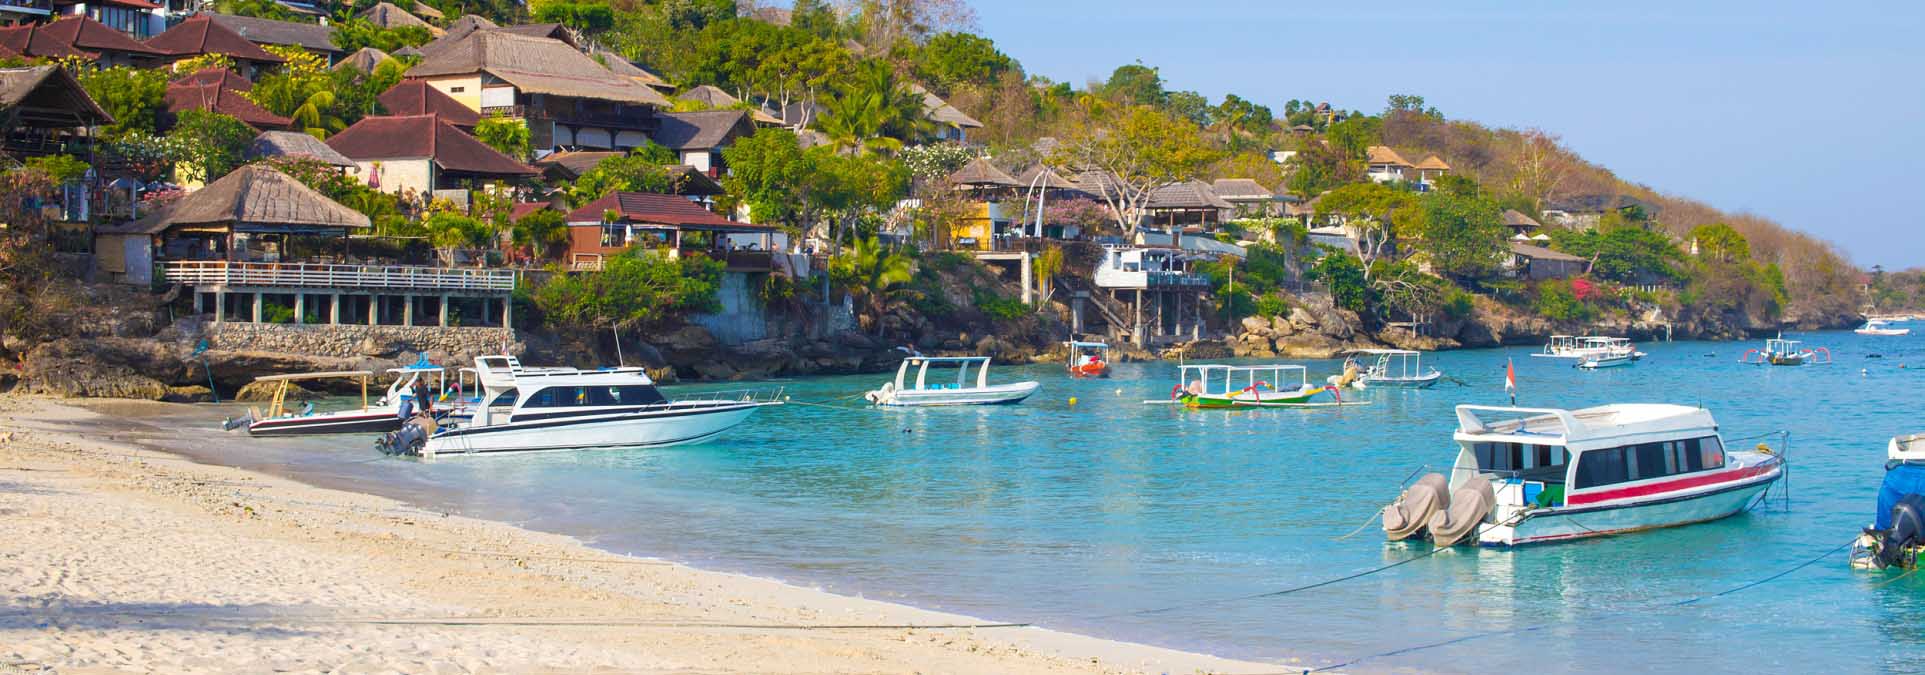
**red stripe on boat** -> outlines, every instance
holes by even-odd
[[[1653,495],[1742,480],[1765,474],[1777,466],[1776,461],[1738,470],[1728,470],[1698,475],[1652,484],[1630,486],[1597,492],[1569,495],[1566,500],[1567,505],[1587,504]]]

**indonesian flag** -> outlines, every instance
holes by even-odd
[[[1516,381],[1514,365],[1509,357],[1507,357],[1506,369],[1505,388],[1506,392],[1511,398],[1514,405],[1516,392]]]

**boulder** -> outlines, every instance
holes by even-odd
[[[1275,335],[1280,336],[1285,336],[1292,335],[1300,331],[1290,319],[1285,316],[1277,316],[1270,319],[1270,332]]]
[[[168,393],[161,399],[169,402],[194,403],[209,402],[213,400],[212,391],[205,386],[197,385],[168,387]]]
[[[653,341],[664,352],[684,354],[706,352],[713,350],[719,345],[719,341],[706,329],[697,325],[686,325],[659,337]]]
[[[1304,333],[1297,335],[1277,339],[1274,344],[1275,353],[1284,357],[1293,358],[1327,359],[1336,357],[1346,350],[1346,345],[1322,333]]]
[[[1242,318],[1240,322],[1244,333],[1249,334],[1253,333],[1260,334],[1268,331],[1271,324],[1270,320],[1259,316],[1251,316]]]
[[[699,378],[710,380],[724,380],[737,378],[738,370],[725,361],[717,360],[708,360],[696,364],[692,367]]]
[[[273,381],[256,381],[243,386],[235,395],[232,400],[242,402],[270,402],[281,383]],[[325,393],[308,389],[298,383],[290,382],[288,386],[288,391],[284,400],[292,401],[313,400],[326,397]]]

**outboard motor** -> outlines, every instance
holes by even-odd
[[[1443,547],[1452,546],[1467,538],[1474,538],[1478,527],[1495,506],[1494,488],[1488,479],[1480,475],[1468,480],[1459,488],[1453,492],[1448,509],[1432,514],[1427,527],[1436,546]]]
[[[1896,566],[1908,569],[1915,566],[1918,548],[1925,545],[1925,495],[1908,494],[1897,502],[1891,510],[1891,523],[1889,529],[1867,529],[1865,534],[1872,539],[1871,549],[1873,562],[1880,569]]]
[[[1450,503],[1448,481],[1441,473],[1431,473],[1425,475],[1403,492],[1392,505],[1385,506],[1382,515],[1382,525],[1388,541],[1398,541],[1421,534],[1433,514],[1448,508]]]
[[[419,455],[428,438],[433,432],[436,424],[432,418],[424,413],[415,415],[406,421],[400,429],[382,435],[376,442],[377,448],[386,455]]]

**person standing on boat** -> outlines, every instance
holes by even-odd
[[[419,407],[422,412],[432,414],[433,406],[432,392],[424,376],[416,380],[413,387],[414,393],[414,397],[417,402]]]

